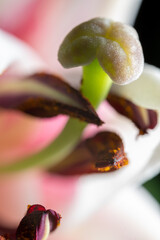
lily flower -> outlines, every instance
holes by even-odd
[[[37,131],[41,131],[41,124],[47,133],[46,137],[40,136],[43,142],[39,147],[39,142],[27,148],[24,147],[23,152],[14,153],[14,157],[10,154],[7,162],[5,158],[5,152],[2,159],[1,172],[1,195],[5,198],[0,206],[7,206],[8,214],[4,209],[0,209],[2,222],[6,225],[15,225],[27,202],[31,197],[33,204],[35,201],[47,206],[56,209],[64,215],[66,224],[64,228],[70,229],[77,226],[83,222],[101,206],[102,206],[106,199],[112,196],[125,185],[138,180],[140,181],[143,175],[148,171],[147,167],[152,158],[152,154],[159,142],[159,125],[156,126],[156,122],[157,116],[155,112],[138,107],[131,103],[124,100],[122,105],[129,106],[133,114],[126,110],[125,115],[130,116],[131,120],[138,126],[140,133],[146,133],[147,129],[149,134],[141,135],[136,140],[137,130],[130,121],[119,114],[110,106],[108,102],[117,107],[118,99],[112,96],[108,96],[109,100],[100,105],[96,113],[94,109],[78,90],[75,90],[66,83],[63,84],[59,77],[53,75],[51,68],[32,54],[27,59],[28,52],[32,52],[23,44],[2,32],[2,39],[9,39],[8,47],[12,44],[18,47],[8,65],[3,68],[1,79],[1,107],[8,109],[17,109],[22,111],[35,117],[50,117],[59,114],[68,114],[72,117],[77,117],[83,120],[99,125],[103,122],[105,123],[100,127],[90,125],[85,129],[80,144],[76,146],[86,125],[75,120],[70,120],[69,124],[62,130],[67,120],[65,117],[48,120],[40,120],[24,115],[17,115],[27,120],[28,128],[31,132],[38,123]],[[111,153],[112,162],[107,167],[103,165],[103,161],[96,162],[97,167],[91,169],[95,163],[95,158],[104,153],[104,149],[110,150],[110,146],[103,145],[104,140],[109,138],[118,143]],[[117,164],[122,159],[122,165],[126,165],[129,158],[129,165],[118,171],[108,173],[98,174],[99,170],[104,171],[118,169],[121,164],[116,165],[114,159],[118,159]],[[60,166],[53,166],[53,162],[58,162],[60,158],[66,163],[68,156],[71,161],[67,160],[69,169],[65,168],[65,164],[62,164],[64,169]],[[74,159],[78,159],[79,154],[83,154],[80,160],[81,171],[76,172],[76,168]],[[92,164],[84,167],[82,160],[86,157],[91,160]],[[24,196],[17,200],[17,196],[13,197],[16,191],[24,192]],[[62,135],[65,142],[69,143],[61,151]],[[19,50],[20,45],[24,50],[20,57],[16,55]],[[25,101],[29,95],[37,101]],[[56,97],[57,104],[53,105],[53,92]],[[25,171],[21,173],[9,173],[24,169]],[[27,167],[34,167],[33,170],[26,171]],[[47,109],[47,105],[52,105],[52,109]],[[100,150],[96,148],[98,143],[101,147]],[[37,71],[46,72],[38,75]],[[34,94],[36,89],[38,89],[38,95]],[[141,116],[137,119],[135,112]],[[60,234],[58,240],[65,236]],[[154,80],[154,73],[150,75]],[[24,131],[26,127],[19,128]],[[12,203],[10,206],[10,198],[12,198]],[[148,130],[157,126],[154,130]],[[34,134],[28,134],[33,138]],[[53,168],[47,171],[49,166]],[[5,196],[9,196],[7,202]],[[28,64],[33,67],[27,68]],[[98,104],[91,103],[97,107]],[[14,186],[15,191],[11,190]],[[70,108],[66,109],[68,104]],[[96,133],[100,131],[101,135]],[[150,108],[147,104],[145,107]],[[34,96],[38,96],[37,100]],[[87,111],[87,115],[83,114]],[[49,146],[46,145],[50,142]]]

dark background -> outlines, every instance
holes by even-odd
[[[156,66],[160,68],[160,12],[159,1],[157,0],[143,0],[142,4],[140,9],[134,26],[136,29],[139,35],[140,40],[143,48],[145,60],[145,62]],[[160,202],[160,174],[155,177],[144,184],[143,186],[155,197],[158,202]]]
[[[138,32],[139,34],[140,40],[142,44],[144,52],[145,62],[156,66],[160,68],[160,12],[159,1],[157,0],[144,0],[142,3],[141,7],[139,12],[134,26]]]

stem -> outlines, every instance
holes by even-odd
[[[106,73],[104,72],[97,59],[96,59],[88,65],[83,67],[83,80],[81,88],[81,90],[84,96],[88,98],[92,105],[96,108],[97,108],[100,103],[105,99],[108,94],[109,91],[112,84],[112,81]]]
[[[47,167],[56,165],[59,162],[67,155],[71,152],[80,139],[83,130],[87,124],[76,119],[69,119],[69,120],[61,134],[48,146],[44,149],[38,153],[26,158],[21,159],[18,161],[12,164],[0,167],[0,173],[6,173],[13,172],[36,166]],[[81,88],[82,94],[89,99],[93,106],[96,107],[101,103],[101,101],[105,99],[107,95],[111,85],[111,80],[108,76],[102,69],[99,65],[98,61],[94,60],[92,63],[84,67],[83,72],[83,80]]]

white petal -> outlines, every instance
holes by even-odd
[[[149,162],[153,152],[160,141],[160,126],[157,126],[154,130],[150,131],[148,135],[140,136],[137,140],[138,129],[131,123],[132,122],[114,111],[110,109],[105,104],[101,106],[100,112],[101,114],[99,115],[105,123],[101,128],[97,128],[93,126],[86,130],[86,135],[89,136],[94,134],[98,130],[107,130],[115,132],[119,134],[123,140],[126,154],[129,160],[129,165],[117,171],[109,173],[87,175],[80,178],[77,189],[77,193],[73,203],[71,205],[70,213],[70,217],[67,221],[69,226],[72,221],[72,227],[77,225],[82,222],[90,215],[98,209],[102,205],[106,202],[110,200],[113,196],[123,189],[123,187],[132,183],[139,181],[139,178]]]
[[[114,91],[117,95],[122,96],[130,100],[134,103],[149,109],[155,109],[160,110],[160,69],[151,65],[145,64],[144,70],[142,74],[139,79],[135,81],[130,84],[123,86],[121,86],[113,85],[112,90],[113,93]]]
[[[104,205],[93,215],[81,224],[75,228],[71,226],[71,230],[65,231],[63,222],[58,232],[54,232],[54,240],[60,239],[64,234],[66,240],[74,240],[72,239],[81,240],[86,240],[90,239],[95,240],[107,240],[105,239],[114,240],[159,240],[159,228],[160,220],[159,209],[158,205],[155,201],[144,189],[140,189],[126,188],[119,194],[115,198],[108,202]]]
[[[139,182],[142,183],[143,183],[148,180],[160,173],[160,144],[159,144],[154,151],[152,156],[151,156],[150,160],[143,170],[139,175]]]
[[[16,73],[30,74],[37,71],[41,70],[41,71],[46,68],[45,64],[42,61],[34,52],[34,51],[21,41],[10,35],[1,30],[0,31],[0,51],[1,55],[0,64],[0,74],[1,74],[9,68],[13,69]]]

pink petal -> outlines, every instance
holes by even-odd
[[[18,158],[25,156],[30,155],[38,151],[44,147],[49,144],[49,142],[57,137],[63,128],[67,118],[63,116],[44,120],[37,119],[28,117],[25,115],[19,113],[0,111],[0,130],[1,134],[0,139],[0,154],[1,158],[5,161],[4,164],[15,161]],[[3,164],[2,160],[0,164]]]
[[[33,204],[41,201],[41,195],[39,187],[39,182],[38,180],[39,172],[33,171],[33,170],[10,175],[0,176],[0,197],[1,195],[0,203],[1,201],[0,208],[0,224],[9,227],[16,227],[18,224],[21,218],[24,216],[26,207],[29,204]]]
[[[31,205],[37,203],[41,204],[50,209],[56,209],[57,212],[60,212],[63,217],[67,217],[69,207],[71,206],[73,200],[76,193],[77,183],[78,178],[74,177],[68,178],[55,176],[51,176],[47,174],[41,173],[43,172],[32,170],[27,171],[11,175],[0,176],[0,194],[1,198],[0,211],[0,224],[9,227],[16,227],[22,217],[24,216],[26,207],[28,204]]]
[[[77,181],[80,178],[76,177],[68,177],[56,176],[50,175],[46,173],[46,174],[41,175],[40,182],[41,190],[43,194],[42,197],[42,199],[43,205],[44,203],[47,208],[53,208],[54,205],[54,209],[59,212],[63,215],[65,215],[68,211],[67,212],[68,209],[71,205],[73,199],[76,193]]]
[[[0,152],[1,164],[3,164],[2,159],[5,161],[4,163],[10,162],[16,159],[36,152],[41,149],[45,146],[60,133],[67,119],[64,117],[57,118],[45,120],[39,120],[34,118],[26,117],[25,115],[17,113],[10,111],[4,111],[0,110]],[[6,33],[0,30],[0,39],[1,43],[0,48],[1,53],[0,70],[0,81],[4,81],[4,76],[6,77],[14,74],[14,76],[18,74],[30,74],[40,69],[42,70],[46,68],[45,64],[41,60],[30,48],[20,41]]]

